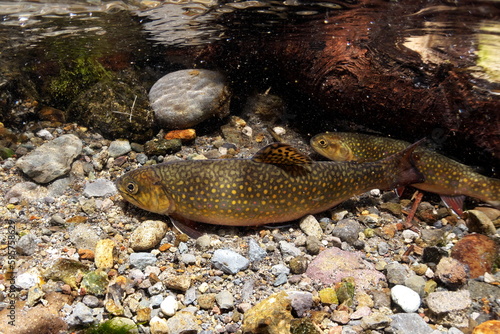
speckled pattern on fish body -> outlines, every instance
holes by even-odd
[[[495,206],[500,206],[500,180],[484,176],[475,172],[469,167],[428,149],[417,147],[414,154],[416,166],[425,178],[425,182],[412,185],[416,188],[441,195],[444,201],[453,206],[453,196],[467,195],[490,203]],[[316,152],[334,161],[356,161],[361,162],[376,161],[401,150],[408,146],[409,142],[388,138],[356,133],[328,132],[314,136],[311,140],[311,145]]]
[[[299,218],[307,214],[324,211],[353,196],[375,188],[387,189],[397,185],[412,183],[422,179],[409,161],[412,149],[379,162],[362,164],[349,162],[340,163],[330,162],[314,162],[294,148],[284,144],[271,144],[260,151],[251,159],[235,159],[180,161],[140,168],[123,175],[117,182],[117,188],[125,199],[142,209],[184,219],[213,224],[241,226],[248,226],[287,221]]]

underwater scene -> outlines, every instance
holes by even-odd
[[[282,1],[168,0],[13,0],[0,3],[0,334],[56,333],[235,334],[359,334],[363,333],[472,334],[500,333],[500,2],[493,1],[286,0]]]

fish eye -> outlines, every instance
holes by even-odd
[[[326,147],[327,145],[327,144],[326,140],[322,139],[318,141],[318,144],[321,146]]]
[[[134,194],[137,192],[137,187],[135,183],[131,182],[129,183],[128,183],[126,187],[129,193]]]

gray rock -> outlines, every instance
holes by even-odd
[[[225,83],[225,78],[220,73],[207,70],[187,69],[170,73],[159,79],[152,87],[149,93],[149,99],[157,121],[163,126],[170,129],[175,128],[181,129],[195,126],[207,118],[215,116],[222,118],[229,114],[229,94],[228,89]]]
[[[338,237],[342,240],[350,244],[354,243],[358,238],[359,233],[362,229],[360,223],[355,220],[351,219],[341,219],[335,226],[332,231],[332,235]]]
[[[196,317],[192,313],[185,311],[179,311],[172,317],[168,319],[166,323],[168,330],[168,334],[177,334],[198,333],[201,329],[199,325],[198,325]]]
[[[421,232],[421,236],[422,240],[426,243],[431,246],[433,246],[439,243],[443,240],[445,233],[446,232],[442,229],[423,229],[419,232]]]
[[[143,153],[139,153],[138,155],[137,153],[136,160],[139,164],[144,165],[148,160],[148,159],[147,155]]]
[[[91,308],[95,308],[99,306],[99,300],[96,296],[92,295],[85,295],[82,300],[83,303],[87,306]]]
[[[318,238],[321,238],[323,231],[319,223],[313,215],[308,215],[302,219],[299,226],[302,231],[308,236],[314,236]]]
[[[288,291],[287,294],[291,300],[291,304],[292,308],[297,314],[299,318],[304,317],[308,311],[312,308],[313,304],[313,297],[312,293],[308,292],[300,291]]]
[[[426,281],[422,276],[414,275],[405,280],[405,284],[404,285],[409,288],[418,293],[420,297],[424,297],[425,293],[424,287],[425,288]]]
[[[419,294],[411,289],[405,286],[401,285],[395,285],[391,290],[391,296],[394,303],[398,305],[404,312],[409,313],[416,312],[421,304],[421,300]]]
[[[389,251],[390,248],[388,243],[384,242],[381,242],[377,244],[377,248],[379,255],[386,255]]]
[[[279,242],[280,251],[284,257],[289,256],[295,257],[296,256],[302,255],[302,253],[300,249],[298,248],[292,243],[283,240]]]
[[[183,303],[185,305],[189,305],[196,301],[197,297],[196,288],[195,286],[191,286],[185,293]]]
[[[39,137],[45,140],[52,140],[54,137],[49,131],[45,129],[41,129],[35,134]]]
[[[151,266],[155,264],[157,260],[155,255],[150,253],[142,252],[138,252],[140,253],[134,253],[130,254],[130,258],[129,259],[130,265],[139,269],[144,270],[147,266]]]
[[[459,291],[442,291],[430,293],[426,300],[427,305],[429,308],[430,313],[429,315],[432,320],[439,324],[447,326],[464,327],[468,326],[468,320],[467,315],[472,303],[470,296],[470,292],[467,290],[461,290]]]
[[[287,274],[283,273],[280,273],[276,278],[274,282],[273,281],[273,286],[277,287],[278,286],[285,284],[287,282],[288,278]]]
[[[69,172],[73,160],[81,153],[83,145],[80,139],[76,135],[68,134],[59,137],[42,145],[33,151],[17,160],[16,166],[20,168],[24,173],[38,183],[47,183]]]
[[[115,185],[112,181],[105,179],[97,179],[93,182],[86,182],[83,194],[88,197],[103,197],[107,195],[111,195],[115,194],[117,190]]]
[[[152,295],[150,299],[150,304],[152,308],[156,308],[160,306],[164,299],[165,298],[161,295]]]
[[[44,197],[47,193],[47,189],[32,182],[23,182],[15,184],[5,195],[4,199],[10,203],[17,204],[23,199],[29,201],[35,200]]]
[[[72,313],[68,316],[65,319],[69,326],[78,326],[85,325],[93,323],[94,320],[92,310],[82,302],[78,302],[73,309]]]
[[[259,261],[263,259],[267,254],[267,252],[262,248],[259,245],[255,240],[251,238],[248,243],[248,256],[251,262]]]
[[[233,309],[234,307],[234,298],[232,294],[227,290],[223,290],[217,294],[215,298],[217,303],[221,309],[226,310]]]
[[[390,262],[386,267],[386,276],[389,283],[396,285],[404,285],[406,279],[415,274],[406,266],[397,262]]]
[[[290,273],[290,269],[285,265],[280,263],[281,264],[277,264],[271,267],[271,273],[276,276],[283,274],[287,275]]]
[[[180,262],[181,262],[188,265],[197,263],[196,262],[196,256],[193,254],[188,253],[184,254],[181,254],[179,257]]]
[[[120,156],[124,155],[131,151],[131,146],[129,141],[127,140],[114,140],[116,141],[112,141],[108,149],[108,152],[109,156],[114,158]]]
[[[135,251],[142,251],[150,249],[158,245],[164,236],[167,230],[167,225],[165,222],[159,221],[148,220],[143,222],[131,233],[130,240],[130,247]]]
[[[46,195],[53,197],[58,197],[63,195],[66,190],[67,190],[71,183],[70,177],[63,177],[65,178],[60,178],[55,180],[47,186],[48,194]]]
[[[415,334],[432,334],[433,330],[423,319],[422,317],[415,313],[400,313],[388,316],[392,319],[390,326],[392,333],[397,334],[406,334],[410,333]]]
[[[25,235],[24,235],[20,238],[19,239],[15,245],[15,248],[18,254],[23,255],[32,255],[36,252],[38,248],[38,243],[41,241],[36,235],[29,233]]]
[[[234,275],[240,271],[248,268],[250,261],[241,255],[231,250],[227,249],[219,249],[214,252],[211,260],[213,264],[216,268],[221,270],[227,274],[230,274]]]
[[[71,231],[70,236],[70,241],[74,244],[76,248],[88,249],[95,250],[96,245],[100,238],[96,232],[90,225],[86,224],[79,224]]]
[[[178,248],[178,252],[181,254],[187,253],[189,249],[189,248],[185,242],[180,242],[177,248]]]

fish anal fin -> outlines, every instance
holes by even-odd
[[[175,228],[177,230],[181,233],[185,234],[191,238],[196,239],[205,234],[206,234],[203,227],[204,224],[198,223],[180,216],[170,216],[172,224]]]
[[[253,162],[281,165],[299,165],[305,168],[309,169],[312,162],[311,158],[301,152],[297,149],[287,144],[279,143],[274,143],[264,147],[255,154],[252,158]]]
[[[458,216],[462,217],[463,213],[463,206],[465,198],[465,196],[463,195],[454,196],[440,195],[441,198],[445,205],[453,210]]]
[[[394,189],[394,191],[398,197],[401,197],[402,196],[404,192],[406,187],[404,186],[399,186]]]

